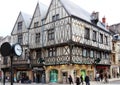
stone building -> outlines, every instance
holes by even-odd
[[[117,73],[120,73],[120,23],[116,23],[118,24],[114,24],[110,26],[109,25],[109,29],[113,37],[112,42],[112,47],[111,60],[111,76],[112,78],[116,78],[117,77]]]

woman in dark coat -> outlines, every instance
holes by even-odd
[[[86,75],[85,78],[86,85],[90,85],[90,81],[89,76]]]
[[[71,85],[73,82],[71,75],[69,75],[68,80],[69,80],[69,84]]]
[[[80,80],[79,77],[76,77],[76,85],[79,85],[80,84]]]

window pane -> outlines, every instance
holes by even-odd
[[[93,52],[93,50],[91,50],[90,53],[90,57],[93,58],[94,57]]]
[[[22,44],[23,40],[22,42],[22,34],[19,34],[18,37],[18,43]]]
[[[20,30],[22,29],[22,22],[23,21],[19,22],[18,23],[17,29]]]
[[[86,49],[83,49],[83,57],[86,57]]]
[[[90,39],[90,33],[89,30],[90,32],[89,28],[85,28],[85,37],[86,39]]]
[[[96,31],[93,31],[93,41],[96,41]]]

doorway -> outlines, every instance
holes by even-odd
[[[58,80],[58,71],[54,69],[50,71],[50,82],[57,82]]]

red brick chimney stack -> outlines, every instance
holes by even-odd
[[[106,21],[105,15],[102,19],[102,23],[104,23],[105,25]]]

